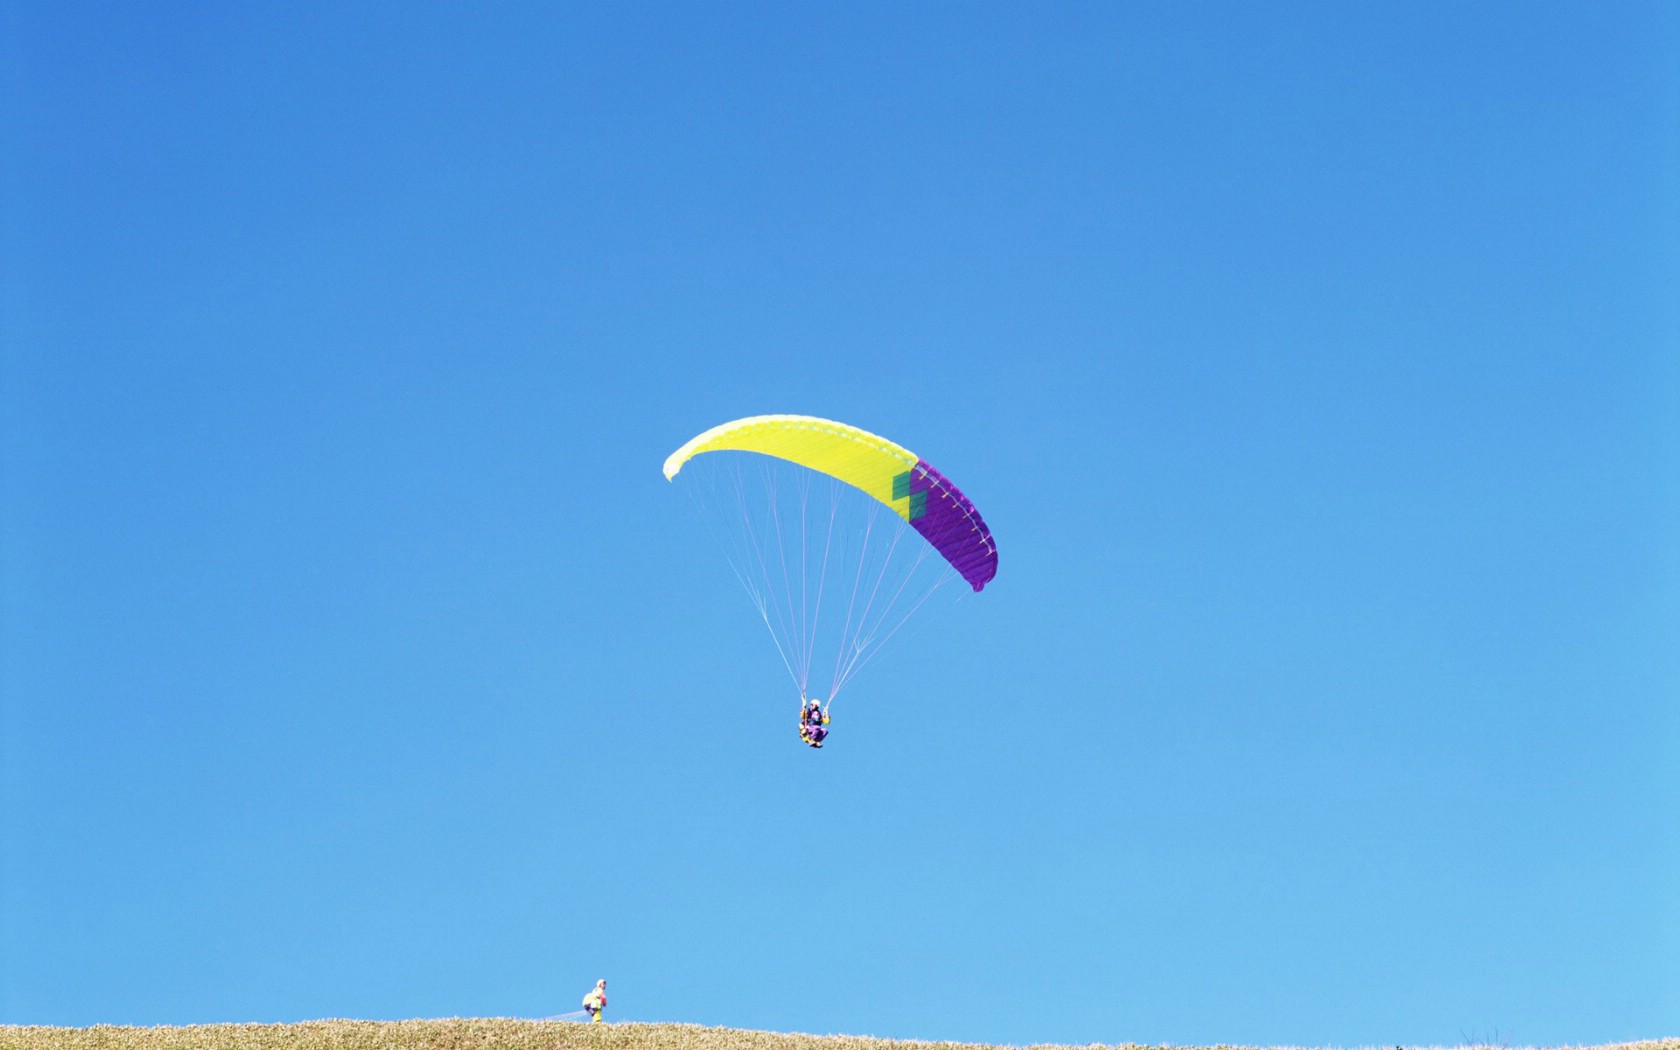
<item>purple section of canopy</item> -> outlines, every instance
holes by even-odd
[[[925,512],[910,523],[964,578],[977,593],[996,575],[997,557],[996,546],[988,529],[971,502],[943,475],[924,460],[919,459],[911,473],[910,492],[927,492]]]

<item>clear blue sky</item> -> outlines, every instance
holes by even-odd
[[[1329,1044],[1598,1041],[1680,1034],[1680,16],[1671,4],[929,5],[120,5],[8,2],[0,15],[0,1022],[72,1025],[560,1013],[606,976],[613,1018],[985,1041]],[[701,428],[761,411],[824,414],[891,436],[944,468],[981,506],[1001,545],[1000,576],[861,676],[823,754],[798,746],[787,679],[756,617],[659,463]],[[970,705],[959,728],[928,697]]]

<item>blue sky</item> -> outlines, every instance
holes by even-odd
[[[1582,1043],[1680,1034],[1680,18],[1669,5],[1013,5],[10,5],[0,13],[0,1022],[87,1024],[558,1014],[606,976],[613,1018],[1011,1043]],[[698,430],[761,411],[823,414],[888,435],[932,460],[974,497],[1000,542],[1000,575],[982,596],[932,613],[851,686],[830,748],[799,747],[786,676],[752,609],[658,465]]]

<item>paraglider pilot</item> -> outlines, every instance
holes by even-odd
[[[821,702],[815,699],[806,699],[802,694],[802,701],[800,721],[800,738],[812,748],[821,748],[828,733],[829,717],[823,709]]]
[[[582,1003],[584,1010],[590,1015],[591,1023],[599,1023],[602,1019],[602,1014],[607,1001],[605,986],[605,979],[597,980],[596,986],[583,998]]]

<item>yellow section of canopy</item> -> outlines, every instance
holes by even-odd
[[[910,503],[906,496],[894,501],[894,479],[915,467],[920,457],[881,437],[849,425],[815,417],[795,415],[764,415],[744,418],[712,428],[690,440],[665,460],[663,472],[670,481],[688,460],[701,453],[726,450],[755,452],[784,459],[830,475],[872,496],[908,520]]]

